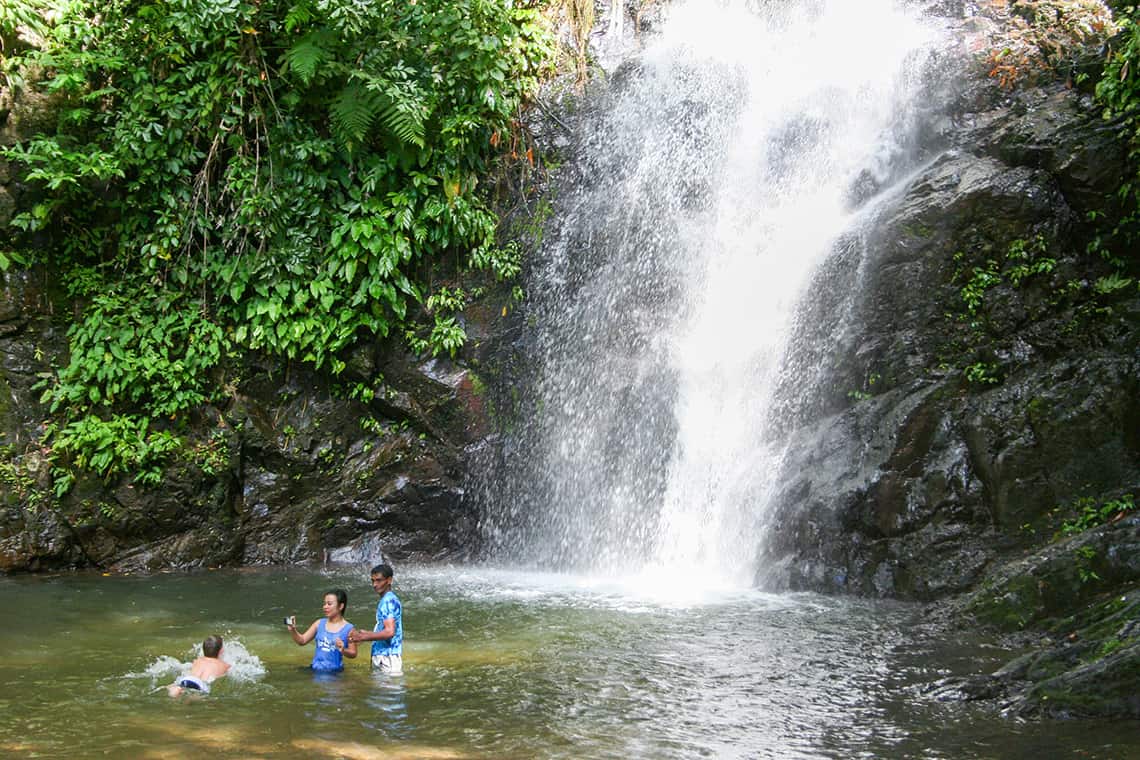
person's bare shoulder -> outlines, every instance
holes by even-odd
[[[216,658],[200,657],[193,664],[191,670],[191,674],[201,678],[212,679],[225,675],[230,668],[230,664]]]
[[[213,659],[209,665],[211,677],[215,678],[223,676],[227,673],[231,665],[219,659]]]

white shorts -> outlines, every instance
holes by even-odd
[[[402,655],[373,655],[371,658],[372,669],[391,675],[403,675],[402,659]]]

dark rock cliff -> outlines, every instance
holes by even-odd
[[[1113,214],[1116,193],[1125,179],[1126,147],[1088,95],[1060,81],[1007,92],[979,74],[964,80],[923,168],[890,195],[869,200],[863,230],[841,243],[816,278],[813,289],[857,294],[848,298],[816,298],[801,316],[794,345],[817,345],[821,327],[834,333],[827,350],[789,356],[786,469],[763,540],[762,583],[770,586],[931,601],[930,618],[959,627],[965,621],[995,627],[1031,644],[1034,653],[994,675],[946,688],[958,698],[992,698],[1017,714],[1140,716],[1135,690],[1139,665],[1137,519],[1131,500],[1140,490],[1140,261],[1128,250],[1122,272],[1088,249],[1098,231],[1089,212]],[[1122,507],[1101,526],[1080,532],[1070,527],[1089,509],[1113,513],[1112,503]],[[820,380],[809,393],[795,389],[796,379],[810,368]]]
[[[43,441],[48,411],[41,407],[36,383],[66,352],[66,341],[50,312],[68,307],[51,296],[49,275],[37,272],[6,275],[0,298],[0,392],[0,443],[5,457],[0,468],[0,570],[8,572],[90,566],[119,571],[319,561],[432,560],[465,555],[472,548],[475,518],[462,500],[466,449],[481,437],[485,423],[478,380],[472,372],[446,360],[420,361],[389,345],[359,348],[343,376],[334,381],[299,368],[259,363],[251,356],[226,386],[226,397],[173,424],[185,445],[165,467],[160,487],[136,484],[130,476],[80,479],[61,499],[53,496],[49,450]],[[363,386],[374,396],[366,402],[351,390]]]
[[[1108,265],[1084,251],[1089,231],[1082,226],[1089,198],[1108,199],[1120,182],[1124,148],[1102,129],[1095,108],[1076,92],[1060,89],[1026,94],[1031,104],[1017,103],[962,117],[988,125],[951,133],[956,142],[879,209],[861,239],[850,242],[863,260],[852,266],[823,268],[815,288],[843,288],[840,279],[855,271],[861,279],[855,304],[842,314],[812,313],[802,330],[842,319],[846,338],[824,361],[829,365],[811,397],[788,402],[798,425],[792,435],[790,460],[808,465],[784,480],[783,514],[774,532],[773,551],[784,559],[790,584],[929,599],[971,587],[982,570],[1005,551],[1025,547],[1053,509],[1082,497],[1110,496],[1140,484],[1138,361],[1140,307],[1133,286],[1114,293],[1097,293],[1092,280],[1112,275]],[[1013,282],[1010,272],[1025,241],[1032,241],[1043,270]],[[1024,144],[1045,120],[1058,124],[1059,138],[1022,153],[1007,146]],[[958,544],[968,535],[989,547],[965,564],[959,550],[939,551],[949,536]],[[980,274],[988,274],[978,306],[972,310],[962,294]]]

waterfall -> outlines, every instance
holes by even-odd
[[[810,277],[844,233],[860,223],[857,208],[871,187],[880,189],[905,170],[924,60],[939,42],[936,27],[919,14],[889,0],[795,0],[741,3],[690,1],[673,5],[636,60],[622,65],[582,126],[577,148],[554,203],[555,218],[528,282],[527,330],[534,375],[519,393],[517,426],[502,440],[501,462],[481,485],[487,505],[482,527],[493,557],[543,568],[615,574],[657,584],[685,577],[704,586],[745,587],[755,578],[758,528],[782,457],[773,393],[789,348],[786,339]]]

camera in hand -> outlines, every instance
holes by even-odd
[[[287,626],[295,626],[296,620],[296,616],[286,616],[284,619],[284,624]]]

